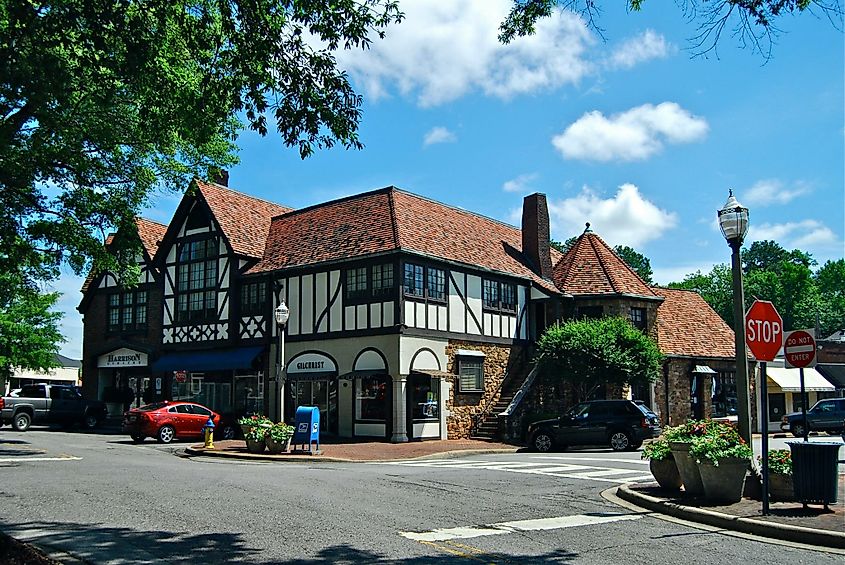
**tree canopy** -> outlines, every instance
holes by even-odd
[[[840,0],[675,0],[675,4],[679,7],[690,22],[694,22],[696,30],[690,40],[692,55],[705,55],[716,50],[724,32],[728,31],[742,47],[748,47],[768,59],[772,53],[772,48],[781,31],[777,24],[785,17],[807,12],[826,16],[835,27],[842,29],[843,11]],[[508,43],[519,37],[533,34],[538,20],[551,16],[557,9],[574,11],[585,19],[589,27],[601,35],[604,31],[599,24],[602,2],[598,0],[515,0],[507,17],[500,26],[500,42]],[[637,12],[653,5],[658,9],[665,9],[662,2],[651,0],[624,0],[628,11]]]
[[[571,386],[577,402],[588,399],[590,395],[604,385],[644,384],[655,381],[659,376],[663,357],[654,341],[623,318],[602,318],[567,321],[550,326],[540,338],[537,345],[537,359],[546,380],[557,379]]]

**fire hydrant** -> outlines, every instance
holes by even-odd
[[[204,432],[204,448],[209,449],[214,449],[213,438],[213,431],[215,427],[213,420],[210,417],[207,422],[203,428]]]

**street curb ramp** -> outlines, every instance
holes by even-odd
[[[807,528],[802,526],[786,525],[750,518],[732,516],[706,509],[681,505],[631,490],[627,485],[620,486],[616,493],[620,499],[658,513],[727,530],[738,531],[743,533],[772,538],[790,542],[842,549],[845,549],[845,533]]]

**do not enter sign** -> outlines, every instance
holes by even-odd
[[[784,341],[784,347],[785,367],[790,368],[804,368],[816,365],[816,356],[817,348],[815,339],[812,330],[798,330],[786,333]]]
[[[747,345],[757,360],[762,361],[773,361],[783,344],[783,324],[782,319],[772,303],[768,301],[757,300],[752,305],[745,317],[745,337]]]

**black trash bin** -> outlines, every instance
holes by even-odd
[[[809,503],[829,505],[837,502],[838,494],[838,452],[842,444],[831,442],[787,442],[791,450],[793,469],[794,492],[797,500],[805,505]]]

